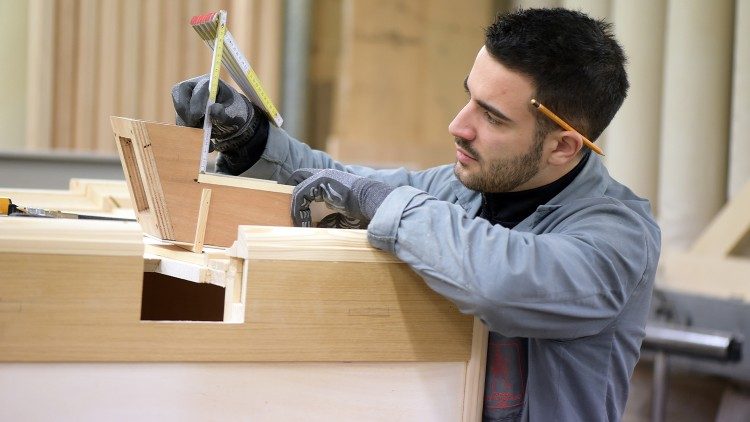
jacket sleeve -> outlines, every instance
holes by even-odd
[[[453,173],[447,165],[422,171],[410,171],[404,168],[383,170],[379,170],[362,166],[346,166],[336,161],[326,153],[312,149],[307,145],[289,136],[284,130],[271,126],[269,130],[269,136],[266,148],[258,161],[240,176],[270,180],[274,180],[280,183],[285,183],[294,171],[301,168],[330,168],[340,170],[381,181],[394,187],[407,185],[434,194],[438,194],[436,189],[445,185]]]
[[[462,312],[478,316],[494,331],[510,337],[524,337],[570,339],[596,334],[613,322],[638,286],[652,283],[658,254],[658,242],[638,215],[614,200],[583,207],[568,217],[562,208],[552,212],[561,216],[549,233],[537,234],[494,226],[485,220],[471,217],[459,206],[438,200],[406,186],[393,191],[378,210],[368,229],[368,238],[373,246],[393,252],[420,274],[430,287],[456,304]]]

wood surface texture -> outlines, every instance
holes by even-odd
[[[229,263],[235,274],[243,274],[242,283],[232,281],[232,298],[227,301],[245,309],[244,319],[238,323],[180,322],[144,322],[139,319],[144,265],[144,245],[139,226],[134,223],[48,219],[6,218],[0,219],[0,264],[3,269],[0,293],[0,361],[232,361],[257,362],[469,362],[472,343],[472,318],[459,313],[454,305],[431,290],[406,264],[395,262],[349,262],[338,260],[339,253],[331,251],[326,259],[299,260],[249,259],[243,265]],[[347,246],[339,246],[340,251],[346,255]]]
[[[26,122],[27,144],[30,149],[61,149],[86,150],[112,154],[117,150],[111,140],[108,116],[113,115],[127,115],[155,121],[173,122],[175,114],[170,93],[171,87],[178,82],[208,73],[211,63],[211,51],[189,25],[191,16],[221,9],[228,10],[228,27],[262,81],[265,89],[273,100],[278,103],[281,82],[282,4],[276,0],[49,0],[30,0],[28,18],[28,55],[27,99],[24,106],[28,116],[36,116]],[[227,72],[222,72],[222,79],[230,80]]]
[[[70,180],[68,190],[54,189],[24,189],[0,187],[0,196],[8,197],[17,205],[37,208],[54,209],[67,212],[73,212],[114,217],[135,218],[132,208],[127,185],[124,181],[89,179],[79,179],[75,178]]]
[[[339,40],[340,50],[337,72],[332,127],[326,150],[341,162],[390,167],[404,166],[413,170],[455,162],[453,139],[446,127],[466,103],[466,95],[461,85],[485,39],[483,30],[497,11],[490,0],[474,0],[468,8],[465,3],[449,0],[383,0],[343,2]]]
[[[392,254],[374,248],[368,243],[366,230],[288,227],[250,226],[241,226],[238,230],[237,240],[230,250],[230,254],[244,258],[276,260],[307,261],[321,261],[334,260],[340,262],[367,262],[400,263],[401,261]]]
[[[463,390],[464,364],[459,362],[363,363],[120,363],[92,364],[68,363],[0,364],[0,420],[7,421],[99,421],[104,414],[109,421],[214,421],[219,420],[265,422],[293,421],[320,422],[356,421],[449,422],[461,421],[461,402]],[[463,418],[468,422],[481,420]]]
[[[291,226],[290,210],[291,194],[277,191],[277,184],[257,181],[251,189],[219,184],[223,178],[217,175],[204,184],[197,181],[202,135],[202,130],[115,117],[111,117],[111,121],[123,168],[138,218],[145,232],[158,238],[190,243],[194,243],[202,190],[208,188],[212,189],[211,204],[207,218],[204,243],[208,245],[228,247],[236,238],[238,226],[247,224],[285,226]]]

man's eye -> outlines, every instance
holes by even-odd
[[[487,111],[484,112],[486,118],[489,123],[493,125],[497,125],[501,124],[501,121],[493,117],[492,114]]]

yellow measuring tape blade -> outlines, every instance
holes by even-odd
[[[223,38],[224,42],[222,46],[223,50],[221,61],[233,79],[251,101],[265,112],[276,126],[281,126],[283,119],[264,89],[260,80],[241,51],[225,24]],[[214,22],[215,16],[219,13],[224,13],[224,19],[226,23],[226,11],[219,12],[196,16],[191,19],[191,25],[202,39],[215,51],[217,47],[215,40],[219,38],[219,28]]]

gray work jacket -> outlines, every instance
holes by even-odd
[[[335,168],[379,180],[397,188],[386,197],[367,229],[371,245],[391,252],[413,268],[431,288],[455,303],[462,312],[480,317],[490,329],[507,337],[528,337],[528,375],[522,420],[540,421],[612,421],[621,419],[627,398],[630,376],[639,357],[660,249],[660,231],[650,211],[650,204],[610,177],[598,156],[592,155],[578,176],[562,191],[511,230],[477,217],[482,195],[463,186],[454,175],[452,164],[415,172],[404,169],[384,170],[342,165],[329,156],[289,137],[284,131],[271,126],[267,147],[259,161],[242,175],[284,182],[297,168]]]

